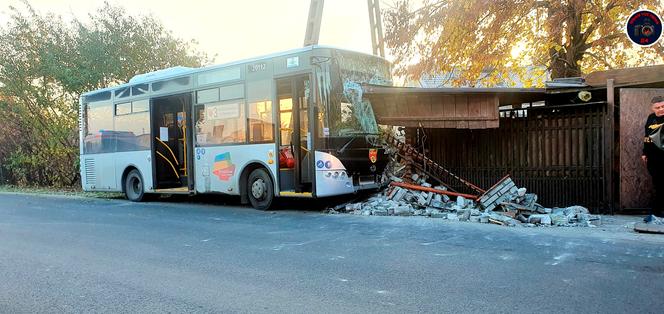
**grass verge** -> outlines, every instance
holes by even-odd
[[[124,199],[124,194],[115,192],[87,192],[83,191],[79,188],[65,187],[60,188],[50,187],[23,186],[7,185],[0,185],[0,192],[13,193],[29,193],[33,194],[56,195],[74,196],[109,199]]]

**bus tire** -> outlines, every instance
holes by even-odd
[[[133,202],[141,202],[145,197],[144,181],[139,171],[135,169],[129,172],[126,177],[124,184],[125,190],[125,194],[127,199]]]
[[[268,210],[272,205],[274,198],[274,188],[273,183],[268,173],[262,168],[258,168],[251,172],[247,181],[247,194],[252,207],[259,210]]]

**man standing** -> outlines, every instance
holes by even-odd
[[[653,206],[651,213],[656,216],[662,217],[664,210],[664,151],[655,145],[649,136],[658,131],[664,124],[664,97],[660,96],[656,96],[651,101],[651,110],[654,112],[648,116],[645,126],[645,133],[642,160],[646,165],[652,179],[655,190],[655,196]]]

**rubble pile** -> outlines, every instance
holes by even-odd
[[[370,197],[364,201],[339,205],[327,211],[332,214],[341,213],[370,216],[424,216],[432,218],[483,223],[490,223],[507,226],[577,226],[592,227],[601,224],[600,216],[590,214],[587,208],[580,206],[573,206],[562,208],[547,208],[537,203],[537,194],[527,192],[526,188],[517,188],[511,179],[507,176],[480,196],[464,194],[453,192],[444,185],[433,185],[429,182],[431,178],[421,172],[409,173],[409,167],[401,163],[390,163],[384,177],[390,181],[390,187]]]

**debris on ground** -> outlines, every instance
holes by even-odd
[[[658,217],[654,215],[651,214],[644,218],[644,223],[648,224],[663,225],[664,225],[664,218]]]
[[[547,208],[537,203],[538,196],[533,193],[528,193],[525,187],[518,188],[508,175],[486,191],[455,175],[415,150],[412,146],[391,138],[392,146],[388,149],[393,156],[382,178],[389,183],[387,188],[364,201],[344,204],[328,209],[328,213],[344,213],[369,216],[423,216],[431,218],[494,224],[506,226],[573,226],[594,227],[601,224],[601,216],[590,214],[587,208],[580,206],[559,207]],[[439,178],[444,175],[461,183],[478,195],[460,193],[452,190],[448,184]]]
[[[664,218],[658,217],[654,215],[650,215],[644,218],[644,223],[638,223],[634,225],[634,230],[638,232],[647,233],[664,234]]]

